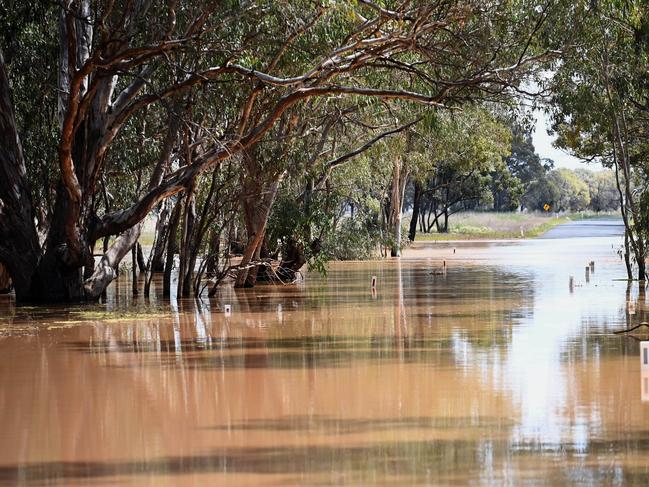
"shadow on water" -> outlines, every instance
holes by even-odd
[[[604,485],[646,485],[649,465],[622,468],[595,464],[584,460],[583,454],[605,455],[614,450],[632,449],[641,452],[649,452],[649,432],[644,432],[642,438],[607,442],[593,442],[586,453],[566,445],[561,448],[512,448],[507,442],[487,438],[476,441],[451,440],[386,442],[357,446],[264,447],[246,448],[218,448],[188,456],[172,456],[149,459],[145,461],[65,462],[50,462],[0,466],[0,485],[36,485],[71,482],[81,480],[89,482],[101,479],[161,475],[205,474],[239,474],[243,473],[269,475],[299,472],[326,476],[322,484],[356,483],[365,479],[398,477],[402,484],[426,484],[452,478],[458,480],[471,478],[485,482],[506,482],[508,471],[497,471],[498,465],[490,464],[489,455],[502,455],[508,448],[512,453],[511,461],[526,466],[526,457],[542,454],[548,461],[528,466],[530,478],[560,485],[590,485],[594,482]],[[340,474],[345,475],[346,482],[342,481]]]
[[[76,351],[100,354],[119,352],[140,354],[149,352],[155,355],[149,363],[153,366],[165,366],[195,369],[252,369],[257,368],[296,369],[349,367],[357,363],[394,361],[435,365],[445,361],[451,363],[450,340],[440,338],[394,337],[377,336],[373,337],[335,336],[305,336],[294,338],[247,338],[213,339],[202,341],[179,341],[165,340],[137,342],[72,342],[65,345]],[[122,364],[115,367],[141,367],[147,364],[146,356],[143,361],[126,365]],[[179,352],[216,352],[203,354],[187,354],[179,361],[175,354]]]
[[[209,427],[207,429],[226,431],[299,431],[316,432],[334,435],[405,429],[430,430],[450,430],[468,428],[472,429],[503,428],[514,426],[512,421],[499,417],[472,416],[466,417],[410,417],[388,418],[353,418],[349,419],[312,415],[314,416],[294,416],[270,419],[251,420]]]

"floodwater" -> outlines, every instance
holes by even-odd
[[[629,289],[619,255],[621,228],[616,220],[572,223],[536,240],[508,242],[421,243],[408,250],[401,261],[333,263],[326,278],[311,274],[299,285],[282,287],[263,286],[243,291],[226,290],[212,302],[181,301],[178,306],[129,298],[128,278],[112,287],[106,304],[63,308],[16,307],[6,296],[0,302],[0,485],[229,485],[646,485],[649,481],[649,372],[641,372],[639,339],[611,333],[645,320],[644,297],[635,282]],[[587,283],[584,269],[592,259],[596,266]],[[371,292],[371,276],[377,276],[377,292]],[[233,308],[230,317],[221,311],[227,303]]]

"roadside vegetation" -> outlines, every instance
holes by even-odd
[[[523,213],[469,212],[462,212],[455,215],[449,225],[449,231],[445,233],[419,233],[416,240],[476,240],[533,238],[541,235],[558,225],[572,221],[595,218],[619,218],[619,212],[603,212],[597,213],[589,212],[567,213],[558,214],[537,212]]]

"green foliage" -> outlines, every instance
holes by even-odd
[[[544,211],[546,203],[550,207],[548,211],[557,212],[575,212],[589,210],[597,212],[606,212],[618,209],[619,203],[613,172],[609,170],[594,172],[580,168],[576,170],[561,168],[552,171],[531,183],[523,198],[524,207],[531,210]]]
[[[58,12],[54,6],[43,2],[25,2],[10,0],[0,5],[0,49],[3,53],[12,90],[11,94],[25,157],[29,163],[27,176],[32,190],[32,200],[39,203],[37,216],[44,225],[53,206],[53,187],[58,176],[58,167],[51,163],[56,160],[56,152],[59,133],[57,113],[57,87],[58,33],[57,26]]]

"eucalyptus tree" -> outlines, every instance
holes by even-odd
[[[307,130],[300,131],[298,137],[291,140],[290,158],[292,162],[280,189],[278,208],[271,213],[269,244],[273,247],[274,254],[281,251],[282,259],[276,274],[283,280],[294,280],[297,271],[307,262],[312,266],[323,270],[325,259],[339,255],[329,245],[340,233],[340,225],[347,209],[354,205],[350,191],[361,190],[357,185],[355,166],[364,164],[368,159],[376,159],[372,169],[379,170],[381,163],[375,149],[384,141],[399,136],[417,123],[419,118],[401,124],[395,117],[392,108],[381,102],[336,99],[311,103],[307,106],[314,116],[309,119],[305,119]],[[368,240],[368,246],[373,246],[377,243],[373,238]],[[345,177],[339,177],[344,171]]]
[[[428,151],[430,160],[418,176],[424,183],[420,198],[421,212],[417,211],[425,231],[429,231],[434,223],[439,231],[448,232],[448,221],[451,214],[461,209],[470,202],[483,202],[490,192],[493,173],[505,167],[504,158],[510,154],[511,142],[511,133],[508,127],[491,113],[487,107],[472,106],[460,112],[441,112],[433,129],[428,133],[425,145]]]
[[[553,93],[550,108],[553,119],[553,128],[558,135],[557,144],[586,161],[599,161],[606,166],[614,168],[622,216],[625,226],[625,258],[629,280],[632,276],[632,263],[636,262],[638,279],[644,280],[646,276],[646,255],[649,242],[648,183],[648,161],[649,147],[646,142],[649,131],[646,74],[649,67],[649,52],[646,33],[649,18],[645,2],[633,1],[624,2],[602,1],[598,2],[576,2],[573,8],[578,14],[579,21],[566,23],[563,35],[570,38],[572,43],[557,66],[549,86]]]
[[[536,152],[533,144],[530,130],[519,123],[511,123],[512,136],[511,155],[505,158],[505,166],[492,174],[492,190],[494,202],[494,211],[513,211],[521,205],[521,199],[532,183],[545,176],[548,171],[552,169],[553,161],[546,159],[541,159]]]
[[[254,147],[268,132],[310,98],[355,96],[388,100],[401,100],[438,107],[461,103],[480,97],[496,97],[519,88],[521,78],[553,53],[540,50],[536,38],[559,18],[560,12],[549,7],[538,9],[533,1],[483,3],[471,0],[375,3],[371,1],[319,3],[307,0],[287,3],[148,0],[132,2],[60,0],[47,20],[48,33],[58,32],[57,99],[53,159],[46,161],[53,181],[54,205],[41,231],[35,225],[40,204],[31,174],[35,161],[25,159],[24,147],[33,135],[12,99],[12,91],[33,87],[15,85],[12,65],[24,54],[19,48],[0,56],[0,236],[0,262],[9,269],[19,300],[76,300],[97,298],[115,276],[115,268],[139,237],[141,222],[162,200],[189,190],[200,174]],[[127,177],[135,172],[135,187],[120,206],[102,204],[102,192],[115,165],[121,161]],[[196,96],[203,96],[220,118],[216,125],[205,126],[192,108]],[[145,150],[137,168],[120,159],[129,153],[124,147],[138,142],[156,145],[150,154]],[[96,241],[111,236],[117,237],[96,264],[92,258]],[[166,113],[176,113],[185,128],[167,138],[172,123],[165,127]],[[285,19],[285,23],[270,21],[272,14]],[[401,72],[403,76],[384,76],[388,72]],[[138,122],[146,127],[136,135]],[[45,77],[52,78],[53,65]]]

